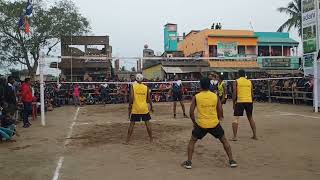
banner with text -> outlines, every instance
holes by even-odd
[[[313,67],[317,52],[317,34],[318,36],[317,27],[317,10],[319,9],[319,5],[318,0],[302,0],[302,31],[303,51],[304,57],[303,55],[304,63],[304,71],[306,76],[309,75],[313,75],[314,67]]]
[[[237,57],[238,53],[237,43],[235,42],[219,42],[217,45],[217,51],[218,57]]]

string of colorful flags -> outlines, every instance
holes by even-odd
[[[25,12],[21,14],[18,24],[20,32],[23,29],[26,34],[30,34],[30,18],[31,18],[33,13],[33,9],[32,0],[28,0],[27,3],[25,10]]]

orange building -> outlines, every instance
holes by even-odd
[[[243,30],[218,30],[206,29],[202,31],[192,31],[185,36],[184,40],[179,43],[178,48],[179,50],[184,52],[185,56],[189,57],[190,56],[195,56],[200,55],[204,57],[219,57],[218,50],[218,46],[221,44],[232,44],[236,46],[236,50],[237,55],[242,55],[246,56],[251,55],[257,56],[257,52],[258,38],[253,31]]]
[[[253,31],[245,30],[220,30],[206,29],[201,31],[192,31],[184,37],[184,40],[179,43],[178,48],[181,51],[183,51],[186,57],[212,57],[216,59],[212,60],[208,60],[211,68],[216,70],[220,68],[238,68],[251,69],[254,71],[259,71],[259,66],[256,59],[258,52],[258,38]],[[237,58],[241,58],[241,60],[236,60]],[[228,61],[228,59],[233,59],[232,61]]]

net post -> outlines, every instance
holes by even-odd
[[[44,126],[46,125],[45,116],[45,109],[44,105],[45,107],[44,100],[44,58],[45,56],[43,52],[42,51],[40,57],[39,61],[39,65],[40,79],[40,95],[41,111],[41,125]]]
[[[314,59],[314,103],[315,113],[318,113],[319,111],[319,98],[318,85],[319,87],[318,80],[318,56],[317,58],[319,51],[320,47],[319,40],[320,42],[319,35],[320,34],[319,27],[319,0],[317,0],[315,1],[316,17],[316,51]]]
[[[272,102],[271,97],[271,89],[270,80],[267,80],[268,88],[268,100],[270,104]]]
[[[293,84],[291,88],[292,93],[293,105],[295,105],[295,96]]]

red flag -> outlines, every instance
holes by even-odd
[[[26,34],[30,34],[30,26],[29,22],[27,18],[25,18],[25,32]]]

